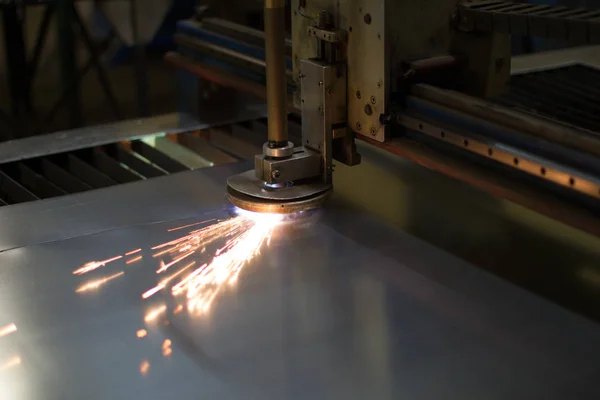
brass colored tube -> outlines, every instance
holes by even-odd
[[[287,87],[285,57],[285,0],[265,0],[264,18],[265,24],[266,79],[267,83],[268,136],[269,146],[274,147],[286,146],[288,139],[287,110]]]

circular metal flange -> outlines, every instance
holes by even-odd
[[[265,213],[290,213],[300,211],[304,211],[318,207],[330,197],[332,190],[332,185],[323,183],[310,183],[291,186],[283,188],[270,188],[263,182],[256,178],[253,169],[244,173],[230,177],[227,182],[228,186],[227,191],[227,195],[232,204],[238,207],[249,211]]]
[[[294,151],[294,147],[293,143],[288,141],[286,145],[282,147],[273,148],[269,147],[268,143],[263,144],[263,154],[266,156],[276,158],[283,158],[288,157],[292,155]]]

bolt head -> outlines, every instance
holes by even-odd
[[[361,129],[361,124],[362,123],[358,122],[356,124],[356,128],[359,132]]]
[[[371,99],[370,97],[371,104],[376,104],[376,100],[375,96],[371,96]]]
[[[377,132],[375,127],[372,127],[370,130],[370,132],[372,136],[376,136]]]
[[[276,179],[280,177],[280,171],[278,170],[273,170],[271,173],[271,177],[274,179]]]
[[[373,111],[372,112],[372,108],[370,104],[366,104],[364,108],[364,111],[366,115],[372,115]]]
[[[359,89],[358,91],[357,89],[356,94],[357,99],[361,99],[362,95],[361,97],[361,93]]]

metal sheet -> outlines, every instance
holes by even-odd
[[[202,170],[198,170],[121,185],[78,194],[0,208],[0,219],[2,226],[0,233],[0,252],[37,243],[58,241],[67,238],[93,234],[134,225],[154,223],[176,218],[185,218],[222,204],[225,200],[225,181],[229,176],[246,171],[252,167],[252,163],[235,163]]]
[[[129,120],[111,124],[101,125],[27,138],[0,143],[0,163],[26,159],[112,143],[124,140],[144,137],[149,135],[175,133],[202,129],[265,117],[264,106],[257,102],[236,105],[235,109],[219,112],[215,110],[211,113],[207,111],[203,113],[206,117],[199,120],[192,116],[181,113],[173,113],[142,119]]]
[[[0,397],[21,399],[162,399],[166,398],[273,399],[337,398],[354,399],[442,398],[447,399],[483,398],[490,399],[573,398],[597,399],[599,395],[600,326],[513,286],[408,235],[385,226],[363,215],[329,207],[319,220],[274,239],[269,247],[243,271],[237,286],[223,292],[208,315],[195,319],[183,312],[170,318],[170,325],[144,325],[144,314],[152,304],[142,301],[140,294],[157,282],[155,259],[150,258],[146,248],[174,237],[166,230],[211,216],[224,205],[224,201],[196,201],[201,212],[192,219],[174,221],[181,215],[173,201],[178,197],[195,197],[188,193],[172,194],[159,190],[161,201],[145,211],[162,213],[170,222],[132,227],[1,252],[0,327],[14,322],[19,330],[0,338],[0,363],[13,360],[12,366],[0,369]],[[95,292],[79,294],[74,290],[88,278],[72,275],[72,271],[90,259],[101,259],[142,247],[144,259],[132,265],[115,262],[95,275],[126,273]],[[189,187],[199,183],[191,173],[152,180],[156,189],[165,189],[169,181],[185,176]],[[128,196],[111,187],[115,206],[129,201]],[[171,340],[173,353],[165,358],[160,353],[165,339]],[[39,221],[40,211],[30,211],[20,222]],[[70,219],[70,209],[54,210],[58,218]],[[108,218],[116,226],[125,226],[117,215]],[[147,329],[147,337],[135,337],[138,329]],[[87,204],[87,211],[95,211],[99,205]],[[159,294],[155,302],[171,301]],[[213,170],[196,171],[208,177]]]

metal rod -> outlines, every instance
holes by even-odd
[[[514,130],[525,133],[596,156],[600,156],[600,135],[597,133],[564,125],[558,123],[527,115],[521,112],[516,111],[479,99],[456,92],[446,90],[423,84],[411,86],[411,94],[417,97],[490,121]]]
[[[287,114],[287,88],[285,58],[285,0],[265,0],[264,18],[265,20],[265,39],[267,95],[268,123],[268,139],[270,147],[277,147],[286,146],[288,139]]]

